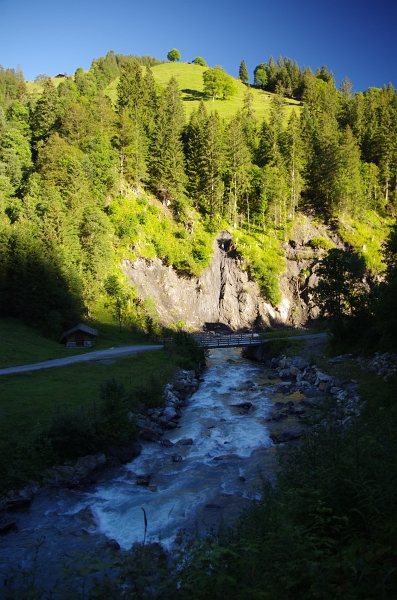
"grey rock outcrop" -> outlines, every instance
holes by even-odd
[[[214,253],[211,263],[200,277],[186,278],[179,277],[174,269],[165,265],[158,258],[151,260],[141,258],[133,262],[125,260],[122,264],[122,269],[132,285],[137,286],[140,296],[152,298],[158,311],[161,324],[167,326],[179,321],[185,322],[187,326],[197,330],[202,328],[205,323],[224,323],[234,330],[247,328],[251,329],[256,325],[267,327],[288,322],[289,300],[285,296],[280,305],[275,309],[261,297],[259,287],[242,268],[241,261],[232,246],[230,232],[222,231],[214,244]]]

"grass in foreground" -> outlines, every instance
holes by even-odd
[[[90,405],[99,398],[100,384],[112,378],[124,384],[127,391],[147,386],[153,378],[164,384],[171,379],[174,366],[170,363],[167,352],[156,350],[119,359],[106,364],[99,361],[82,363],[58,368],[54,368],[0,377],[0,423],[3,432],[20,431],[27,431],[35,426],[38,422],[45,424],[51,419],[57,405],[67,406],[74,409]]]

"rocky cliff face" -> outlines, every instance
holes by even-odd
[[[279,325],[303,325],[311,316],[315,316],[315,307],[310,305],[310,298],[306,292],[306,288],[316,284],[315,272],[311,273],[312,265],[317,259],[317,253],[312,250],[302,257],[303,250],[298,249],[319,231],[303,227],[297,233],[297,240],[286,244],[287,268],[280,281],[283,298],[278,307],[273,307],[261,297],[259,287],[242,268],[242,264],[231,244],[231,235],[226,230],[220,233],[215,243],[213,259],[199,278],[180,278],[173,269],[163,264],[160,259],[149,260],[141,258],[135,261],[123,261],[122,268],[130,283],[138,288],[139,295],[154,299],[162,326],[168,326],[181,321],[195,330],[201,329],[207,323],[222,323],[229,326],[232,330],[238,330],[271,327]],[[310,271],[310,275],[303,280],[303,288],[299,277],[302,270]]]

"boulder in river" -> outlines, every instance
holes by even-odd
[[[285,443],[285,442],[297,439],[301,436],[301,431],[295,430],[284,431],[278,430],[274,430],[270,435],[270,437],[275,444]]]
[[[147,427],[145,427],[139,432],[139,437],[143,440],[151,442],[158,442],[161,438],[160,434],[155,431],[151,428]]]
[[[149,474],[141,474],[143,475],[138,475],[136,480],[136,484],[142,486],[148,487],[150,483],[151,475]]]
[[[191,438],[180,438],[176,443],[177,446],[180,446],[193,445],[193,439]]]
[[[175,462],[181,462],[183,461],[183,457],[181,455],[175,454],[173,455],[172,456],[172,461]]]
[[[253,405],[251,402],[247,401],[248,402],[242,402],[234,404],[231,404],[231,406],[236,407],[241,409],[245,412],[247,412],[251,409]]]
[[[17,520],[12,518],[2,518],[4,519],[0,519],[0,535],[4,535],[11,532],[17,532],[18,530],[17,524]]]
[[[132,459],[140,454],[142,450],[142,445],[138,443],[134,442],[127,446],[110,446],[109,451],[112,456],[116,458],[122,463],[126,463],[131,461]]]
[[[98,453],[99,454],[85,456],[78,459],[74,468],[74,476],[81,477],[86,477],[93,471],[98,468],[105,466],[106,462],[106,458],[104,454]]]

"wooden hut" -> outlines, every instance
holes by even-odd
[[[63,333],[61,337],[61,343],[65,343],[68,348],[86,348],[94,346],[95,339],[98,335],[98,331],[83,324],[79,324],[73,328]]]

